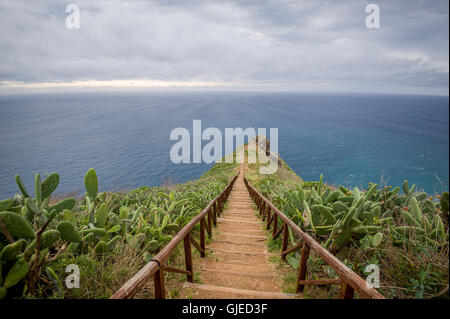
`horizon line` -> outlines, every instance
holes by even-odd
[[[433,87],[426,90],[415,87],[402,87],[395,89],[386,89],[382,88],[369,90],[362,89],[353,85],[333,90],[319,85],[306,87],[306,85],[291,83],[292,84],[236,82],[210,81],[193,79],[189,80],[161,80],[145,78],[138,79],[88,80],[78,80],[67,82],[56,81],[50,82],[30,82],[10,81],[0,80],[0,95],[18,95],[52,93],[83,93],[140,92],[144,93],[167,92],[250,92],[284,93],[339,94],[374,94],[397,95],[436,96],[450,96],[448,87]],[[300,88],[293,88],[298,85]]]

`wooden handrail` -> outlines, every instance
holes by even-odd
[[[168,244],[129,280],[110,297],[110,299],[128,299],[133,297],[146,282],[149,278],[154,277],[155,285],[155,294],[156,298],[165,298],[164,279],[163,271],[183,272],[187,274],[187,280],[193,282],[192,272],[191,239],[191,232],[195,225],[200,222],[200,246],[203,252],[201,250],[201,257],[205,257],[204,251],[205,243],[205,229],[212,230],[211,219],[215,225],[215,220],[222,210],[224,202],[226,201],[233,185],[240,173],[234,176],[224,190],[211,201],[203,211],[196,216],[177,233]],[[164,264],[171,255],[177,246],[182,241],[184,241],[185,249],[186,271],[164,266]],[[205,228],[206,221],[210,224]],[[212,233],[207,232],[211,237]]]
[[[364,280],[321,245],[308,234],[302,230],[287,216],[277,208],[248,182],[244,176],[244,182],[248,190],[251,197],[258,207],[261,215],[269,220],[271,211],[275,213],[277,217],[281,219],[284,224],[278,231],[277,226],[277,218],[274,218],[273,227],[273,237],[277,237],[283,231],[283,239],[282,258],[285,258],[286,253],[291,250],[287,248],[289,227],[293,233],[298,235],[303,241],[303,246],[299,268],[299,272],[297,282],[297,293],[303,290],[303,285],[305,284],[306,270],[306,262],[309,255],[309,251],[312,250],[324,260],[339,276],[342,281],[342,287],[340,296],[344,298],[353,298],[353,292],[357,291],[362,298],[371,299],[384,299],[384,296],[368,284]],[[270,227],[269,221],[266,227]]]

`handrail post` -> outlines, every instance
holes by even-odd
[[[296,293],[303,292],[304,286],[305,285],[300,285],[299,282],[302,281],[306,279],[307,267],[307,262],[310,252],[310,248],[307,244],[306,241],[303,241],[303,244],[299,266],[298,276],[296,286]]]
[[[221,210],[219,212],[219,218],[221,213],[222,213],[224,205],[228,197],[228,194],[226,193],[224,193],[221,204]]]
[[[266,229],[268,230],[270,229],[271,217],[271,210],[269,206],[268,205],[266,212],[267,210],[267,220]],[[274,216],[276,215],[274,212]]]
[[[219,215],[220,218],[220,214],[222,213],[223,208],[226,198],[226,193],[224,193],[221,197],[220,210],[218,211]]]
[[[219,217],[220,216],[220,212],[222,208],[222,201],[223,195],[224,194],[220,195],[217,202],[216,201],[217,205],[215,207],[215,218]]]
[[[222,207],[223,194],[221,194],[218,199],[217,204],[218,205],[214,207],[216,208],[217,206],[217,211],[215,208],[215,220],[218,217],[220,217],[220,214]]]
[[[211,207],[207,212],[207,217],[208,223],[207,227],[208,235],[209,238],[212,238],[212,226]]]
[[[186,271],[190,272],[190,274],[187,274],[187,281],[192,282],[193,282],[192,259],[191,240],[190,235],[191,237],[191,233],[189,232],[184,238],[184,249],[185,255]]]
[[[219,203],[217,202],[215,202],[213,206],[212,205],[213,210],[212,217],[213,224],[216,228],[217,224],[217,214],[218,206],[220,205],[215,205]],[[217,200],[220,200],[220,196],[219,199]]]
[[[341,289],[339,296],[340,299],[353,299],[354,295],[354,290],[348,283],[344,282],[342,282]]]
[[[283,229],[283,233],[282,248],[282,252],[281,256],[282,260],[286,260],[286,256],[283,254],[283,250],[284,251],[287,249],[288,243],[289,228],[288,225],[285,223],[284,222]]]
[[[266,202],[263,202],[261,210],[262,220],[265,221],[266,216],[266,212],[267,206]]]
[[[202,252],[201,250],[200,254],[202,258],[205,257],[205,218],[202,218],[200,222],[200,245]]]
[[[154,280],[155,298],[158,299],[165,299],[165,285],[164,281],[165,281],[164,277],[164,273],[162,268],[159,268],[156,272],[154,276]]]
[[[272,237],[274,237],[278,229],[277,230],[278,226],[278,215],[276,215],[275,211],[274,214],[274,219],[273,224]]]
[[[259,215],[262,216],[263,222],[264,220],[264,216],[265,202],[262,202],[262,203],[259,210]]]

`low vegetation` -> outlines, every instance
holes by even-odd
[[[334,187],[324,184],[321,175],[319,181],[298,182],[298,177],[290,178],[286,173],[291,169],[282,166],[275,175],[257,175],[258,164],[247,164],[246,176],[253,185],[301,228],[306,231],[352,269],[364,278],[368,275],[365,271],[367,265],[374,264],[379,265],[381,274],[379,291],[389,298],[413,298],[448,297],[449,237],[448,227],[449,209],[449,192],[431,196],[423,192],[416,191],[416,186],[404,181],[402,188],[370,183],[366,189],[349,189],[342,186]],[[331,268],[313,255],[308,275],[312,278],[336,276]],[[287,256],[287,260],[292,267],[298,267],[300,254],[293,253]],[[298,240],[290,233],[291,245]]]
[[[0,202],[0,298],[107,298],[167,244],[172,238],[192,217],[196,215],[216,196],[220,193],[236,173],[236,164],[216,164],[213,168],[198,180],[168,187],[142,187],[125,193],[98,192],[99,183],[95,169],[88,170],[84,179],[86,194],[80,198],[66,198],[54,204],[51,196],[58,186],[60,176],[56,173],[52,173],[42,180],[40,175],[36,173],[34,198],[30,194],[17,174],[16,180],[20,193]],[[80,287],[76,289],[67,289],[64,280],[69,274],[65,272],[68,265],[76,265],[80,271]]]

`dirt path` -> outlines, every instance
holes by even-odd
[[[275,271],[275,264],[269,261],[269,257],[274,254],[268,253],[266,242],[268,238],[263,223],[257,216],[257,211],[253,208],[251,199],[243,181],[243,165],[241,165],[241,172],[233,187],[222,215],[217,221],[217,227],[214,231],[212,244],[207,245],[208,254],[206,258],[200,259],[196,271],[200,271],[200,279],[202,284],[185,283],[183,286],[184,296],[186,292],[193,298],[233,298],[237,299],[244,298],[294,298],[299,296],[282,293],[282,276]]]

